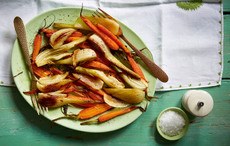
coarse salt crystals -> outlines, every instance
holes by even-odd
[[[170,136],[172,136],[179,135],[183,129],[185,125],[185,120],[183,116],[177,112],[169,110],[162,114],[162,115],[159,120],[159,126],[162,132],[167,135]]]

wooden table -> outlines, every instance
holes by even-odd
[[[161,98],[156,102],[152,102],[147,111],[139,118],[134,122],[126,127],[112,132],[97,134],[75,131],[58,125],[48,120],[42,116],[38,116],[36,113],[22,97],[16,87],[8,87],[0,86],[0,146],[25,145],[84,145],[133,145],[137,146],[144,145],[203,145],[201,146],[210,145],[229,145],[230,141],[230,82],[229,78],[230,66],[230,14],[230,1],[225,0],[224,3],[224,65],[223,78],[221,86],[201,89],[210,93],[214,100],[214,108],[210,115],[204,118],[193,117],[188,113],[190,121],[190,127],[187,134],[181,139],[177,141],[168,141],[161,137],[158,133],[155,125],[158,114],[165,108],[173,106],[184,109],[181,104],[181,96],[188,90],[182,90],[166,92],[156,92],[155,95]]]

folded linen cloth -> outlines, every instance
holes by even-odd
[[[32,18],[41,13],[54,8],[63,7],[80,7],[82,6],[93,9],[101,8],[117,19],[132,29],[144,42],[153,55],[154,61],[169,75],[169,80],[167,83],[157,82],[156,91],[169,90],[173,90],[189,88],[204,87],[208,87],[220,85],[221,81],[223,66],[222,60],[223,60],[223,21],[222,3],[217,0],[195,0],[191,1],[167,0],[102,0],[98,1],[94,0],[84,0],[80,1],[70,0],[63,1],[57,0],[40,0],[36,1],[22,0],[2,0],[0,7],[0,16],[1,20],[5,20],[0,24],[0,39],[2,40],[0,43],[0,85],[12,86],[14,85],[10,67],[11,55],[12,48],[16,37],[13,24],[13,20],[15,16],[20,16],[23,20],[25,24]]]

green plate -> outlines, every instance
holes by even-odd
[[[75,20],[79,17],[81,8],[66,7],[64,8],[59,8],[48,11],[38,15],[31,20],[25,25],[26,29],[29,52],[32,53],[33,47],[33,42],[36,34],[42,24],[42,21],[50,15],[50,16],[47,20],[47,24],[51,23],[55,15],[55,23],[63,23],[74,24]],[[75,121],[67,119],[63,119],[56,121],[56,123],[69,128],[80,131],[96,133],[107,132],[119,129],[126,126],[136,120],[142,113],[140,110],[136,110],[129,113],[115,118],[103,123],[98,124],[94,124],[81,126],[80,123],[83,121]],[[26,66],[23,53],[22,53],[20,45],[18,39],[16,39],[13,48],[12,52],[11,65],[15,83],[19,91],[25,100],[33,107],[30,96],[22,94],[25,91],[30,91],[30,79],[29,72]],[[143,42],[133,31],[123,24],[119,22],[125,35],[137,48],[141,49],[147,46]],[[156,85],[156,78],[154,77],[143,63],[140,59],[138,62],[140,65],[145,75],[148,82],[149,82],[148,95],[153,96],[155,91]],[[51,120],[64,115],[61,112],[60,108],[50,108],[48,113],[44,114],[43,116],[50,120]],[[68,111],[77,114],[83,108],[77,108],[71,107]],[[95,10],[88,9],[84,8],[83,15],[88,14],[92,14]],[[153,60],[151,53],[146,49],[143,52],[147,57]],[[145,99],[140,105],[144,107],[150,102]]]

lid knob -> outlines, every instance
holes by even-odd
[[[204,102],[200,101],[197,103],[197,105],[200,109],[202,106],[204,106]]]
[[[188,90],[183,96],[182,100],[182,104],[186,110],[192,114],[193,115],[199,117],[204,117],[206,116],[212,111],[214,104],[212,96],[207,92],[203,90]],[[204,104],[205,102],[205,106]]]

